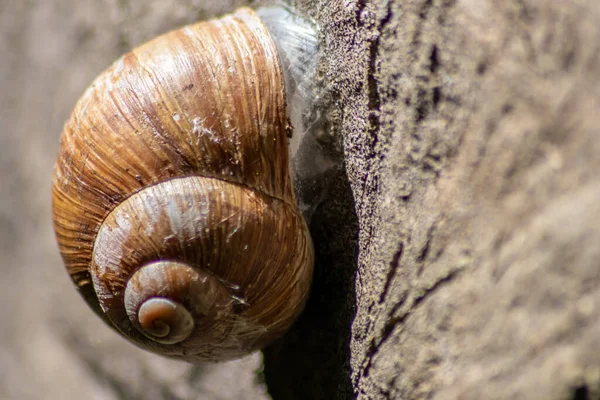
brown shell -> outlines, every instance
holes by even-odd
[[[293,322],[304,304],[312,274],[313,250],[306,226],[295,204],[288,164],[287,133],[283,77],[276,49],[268,32],[253,11],[242,8],[230,16],[189,26],[160,36],[125,55],[98,77],[78,102],[63,132],[53,183],[53,216],[56,235],[66,268],[85,299],[96,312],[139,345],[164,354],[197,361],[232,358],[261,347],[279,335]],[[231,292],[227,316],[219,312],[217,333],[206,334],[206,316],[194,316],[199,328],[189,338],[175,345],[154,344],[130,325],[122,302],[127,281],[141,266],[156,259],[182,261],[214,278]],[[100,231],[111,233],[101,243],[95,243]],[[158,209],[159,205],[178,209],[175,213]],[[172,218],[185,218],[177,229]],[[173,198],[151,200],[154,194]]]

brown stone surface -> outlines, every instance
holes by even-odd
[[[355,91],[343,91],[344,115],[372,115],[362,126],[349,118],[343,121],[348,175],[353,191],[359,223],[356,316],[351,326],[350,357],[352,384],[360,398],[519,399],[586,398],[597,398],[600,381],[600,249],[600,180],[599,108],[600,104],[599,4],[594,1],[436,1],[368,2],[347,17],[356,22],[362,37],[370,39],[370,73]],[[341,51],[330,58],[340,59]],[[349,68],[340,68],[343,77]]]
[[[308,308],[291,332],[265,353],[264,376],[273,399],[318,398],[405,399],[596,399],[600,388],[600,140],[600,4],[595,0],[463,0],[329,1],[304,1],[300,6],[319,22],[324,55],[323,78],[332,131],[342,140],[346,160],[312,226],[317,258],[315,281]],[[266,398],[265,389],[255,373],[263,367],[260,355],[221,366],[195,367],[160,359],[137,350],[104,326],[77,295],[62,268],[50,226],[50,175],[61,127],[75,101],[90,80],[123,51],[171,27],[230,10],[244,2],[159,1],[57,0],[11,2],[0,2],[0,174],[0,263],[1,267],[0,398],[81,398],[118,399],[141,398]]]

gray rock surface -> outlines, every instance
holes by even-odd
[[[50,175],[61,127],[75,101],[93,77],[122,52],[170,28],[229,11],[247,2],[77,0],[4,1],[0,1],[0,274],[0,321],[0,398],[19,399],[93,398],[102,399],[266,399],[347,399],[594,399],[600,397],[600,150],[600,4],[595,0],[491,0],[301,1],[297,6],[318,22],[323,53],[322,82],[331,132],[346,161],[335,173],[329,195],[315,215],[312,229],[317,255],[315,282],[307,309],[293,329],[263,354],[217,366],[188,366],[143,353],[117,336],[90,312],[72,288],[55,247],[50,218]]]

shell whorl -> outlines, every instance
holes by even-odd
[[[303,219],[295,207],[246,187],[213,178],[193,176],[169,180],[149,187],[133,195],[114,209],[104,221],[95,242],[91,271],[95,292],[104,315],[123,334],[134,339],[141,346],[169,355],[212,361],[218,349],[219,358],[232,358],[261,347],[285,329],[302,307],[311,281],[312,261],[312,245]],[[140,311],[167,312],[172,323],[152,315],[140,315]],[[153,298],[147,309],[141,307]]]
[[[135,272],[128,281],[126,287],[124,295],[124,303],[127,314],[131,322],[144,335],[154,341],[165,344],[174,344],[184,340],[193,332],[195,325],[195,319],[206,318],[212,318],[221,313],[229,311],[232,301],[226,288],[213,276],[204,272],[200,269],[195,269],[181,262],[165,261],[155,261],[144,266]]]
[[[194,319],[185,306],[169,299],[156,297],[151,297],[143,302],[137,311],[131,313],[128,309],[128,314],[133,323],[139,323],[142,329],[142,333],[153,340],[165,344],[172,344],[180,342],[184,340],[190,335],[193,330],[194,324]],[[130,300],[126,291],[126,301]]]

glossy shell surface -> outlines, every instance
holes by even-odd
[[[266,28],[251,9],[242,9],[232,15],[182,28],[159,37],[123,56],[95,80],[77,104],[63,132],[53,183],[53,216],[57,240],[66,268],[83,297],[100,316],[139,346],[162,354],[192,361],[213,361],[235,358],[266,345],[289,327],[301,310],[307,297],[312,274],[313,250],[307,227],[296,206],[288,165],[288,126],[283,78],[277,52]],[[125,300],[128,283],[135,274],[136,294],[145,293],[140,281],[155,284],[146,296],[169,299],[190,309],[194,328],[176,339],[154,340],[131,314],[149,315],[143,301]],[[141,277],[140,268],[159,268]],[[168,288],[173,284],[184,290],[181,295]],[[151,304],[168,311],[160,300]],[[189,275],[189,284],[180,279]]]

